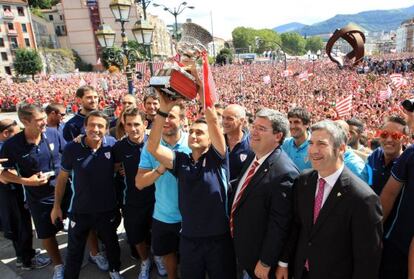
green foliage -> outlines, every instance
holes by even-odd
[[[236,48],[236,52],[252,52],[261,53],[264,51],[277,49],[279,44],[281,43],[281,39],[279,35],[274,31],[270,29],[261,29],[257,30],[252,28],[238,27],[233,30],[232,34],[234,47]]]
[[[306,42],[304,38],[298,33],[294,32],[287,32],[289,33],[285,33],[281,34],[282,46],[284,51],[291,55],[303,55],[305,52],[305,48]]]
[[[223,48],[216,57],[216,63],[222,65],[228,64],[226,63],[232,64],[233,60],[233,54],[231,50],[227,48]]]
[[[143,60],[146,56],[146,52],[145,47],[141,44],[140,44],[135,40],[129,40],[128,42],[128,46],[130,49],[134,49],[134,50],[138,51],[139,56],[138,60]]]
[[[56,3],[56,1],[48,0],[29,0],[28,2],[29,6],[36,8],[44,9],[48,9],[52,7],[52,2],[55,3]]]
[[[31,8],[31,13],[41,18],[44,18],[44,14],[42,13],[40,8],[36,7],[37,8]]]
[[[81,58],[78,53],[74,50],[72,50],[75,64],[75,67],[81,71],[89,72],[92,71],[93,67],[92,64],[87,63],[81,59]]]
[[[33,79],[35,74],[41,71],[43,67],[43,64],[41,58],[39,54],[36,50],[27,48],[19,48],[18,50],[17,48],[15,55],[14,63],[13,65],[15,70],[18,75],[31,75]]]
[[[323,48],[323,41],[321,37],[317,36],[312,36],[314,37],[309,37],[306,39],[306,43],[305,48],[306,50],[310,50],[311,52],[315,53],[319,50],[322,50]]]
[[[102,53],[101,59],[102,65],[107,69],[112,65],[117,67],[121,70],[125,69],[124,68],[124,56],[122,48],[118,47],[111,48],[105,48]],[[129,47],[128,58],[128,64],[134,67],[135,63],[136,63],[144,57],[146,56],[141,53],[145,53],[145,49],[140,46],[132,41]]]

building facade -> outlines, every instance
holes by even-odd
[[[13,70],[13,57],[17,48],[36,48],[36,44],[31,21],[31,16],[28,8],[28,4],[23,0],[0,0],[0,75],[6,74],[11,75]]]
[[[410,52],[414,51],[414,17],[413,19],[407,20],[403,22],[402,22],[401,26],[397,29],[396,42],[396,48],[397,52]]]
[[[55,32],[55,28],[52,22],[49,21],[37,16],[33,14],[31,16],[33,28],[34,35],[36,42],[38,48],[60,48],[59,40],[58,39]]]
[[[111,0],[62,0],[62,9],[64,17],[64,25],[66,29],[69,46],[76,51],[84,61],[96,66],[101,51],[101,48],[95,36],[95,32],[102,23],[108,24],[116,32],[115,45],[121,46],[121,25],[116,22],[109,7]],[[153,36],[152,53],[153,57],[163,57],[170,56],[170,52],[166,50],[171,49],[169,35],[166,26],[162,20],[155,16],[148,15],[149,22],[153,24],[155,28]],[[135,39],[131,31],[136,21],[141,17],[142,11],[141,7],[135,4],[135,1],[131,0],[132,5],[129,20],[125,25],[126,35],[130,41]]]

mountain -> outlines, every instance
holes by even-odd
[[[395,30],[400,26],[402,21],[412,18],[414,18],[414,5],[407,8],[387,10],[377,10],[361,12],[356,14],[349,15],[341,14],[335,16],[327,20],[311,25],[304,26],[290,31],[298,32],[303,35],[316,35],[333,33],[337,29],[345,26],[351,22],[356,24],[368,31],[386,31]],[[273,29],[279,28],[280,26]]]
[[[300,29],[306,26],[308,25],[306,25],[301,23],[295,22],[290,23],[286,24],[273,28],[273,30],[279,33],[289,32]]]

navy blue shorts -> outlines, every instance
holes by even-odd
[[[171,223],[173,224],[166,223],[153,219],[152,224],[152,247],[154,255],[159,256],[164,256],[171,253],[178,251],[179,242],[180,238],[181,223]]]
[[[39,239],[46,239],[56,235],[58,230],[54,224],[52,224],[50,215],[54,204],[34,203],[29,203],[29,208],[34,224],[38,240]]]
[[[124,219],[124,225],[128,239],[128,243],[132,245],[136,245],[141,243],[148,239],[150,232],[151,227],[154,204],[150,204],[141,207],[137,207],[132,205],[125,205],[122,210],[123,215]]]

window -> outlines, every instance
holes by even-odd
[[[58,16],[60,17],[60,20],[63,20],[63,18],[64,20],[63,15]]]
[[[3,5],[3,10],[4,12],[9,11],[10,13],[11,9],[11,6],[5,5]]]
[[[14,30],[14,26],[13,23],[8,23],[8,30]]]
[[[6,73],[9,75],[13,75],[12,74],[10,66],[5,66],[4,68]]]
[[[10,42],[11,48],[18,48],[18,45],[17,38],[13,37],[11,39],[10,37]]]
[[[17,7],[17,11],[19,16],[25,16],[24,9],[23,7]]]
[[[4,41],[4,39],[2,38],[0,38],[0,47],[4,47],[5,46]]]
[[[49,15],[49,20],[53,21],[54,19],[53,15]]]
[[[8,57],[6,52],[1,52],[1,57],[3,61],[8,61]]]
[[[26,47],[30,47],[31,45],[30,46],[30,42],[29,38],[26,38],[24,39]]]
[[[63,33],[67,32],[65,30],[65,26],[61,26],[61,29]]]
[[[22,23],[24,24],[21,24],[22,28],[22,31],[25,33],[27,33],[27,28],[26,24]]]

